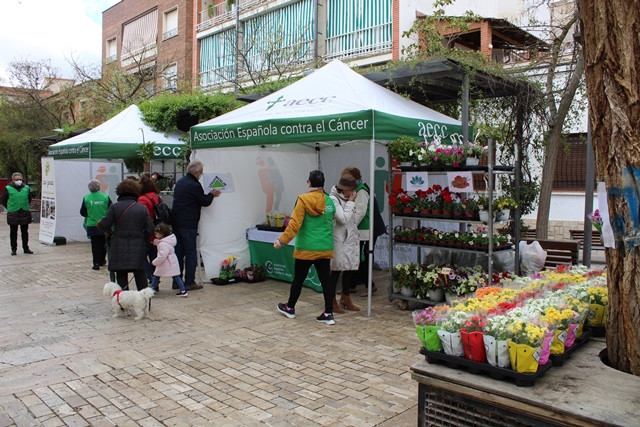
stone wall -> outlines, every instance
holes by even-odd
[[[558,221],[550,220],[549,223],[547,240],[571,240],[569,230],[582,230],[584,226],[583,221],[560,220]],[[532,229],[536,228],[535,220],[524,219],[523,221],[526,225]]]

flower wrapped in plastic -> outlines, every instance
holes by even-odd
[[[464,323],[470,316],[467,312],[461,311],[449,310],[448,315],[443,317],[438,332],[445,354],[456,356],[464,356],[464,349],[462,343],[460,330]]]
[[[461,329],[461,336],[465,357],[470,360],[477,362],[486,362],[487,360],[483,337],[484,333],[484,328],[487,324],[486,317],[483,315],[475,314],[465,321]]]
[[[444,306],[431,306],[419,311],[417,310],[412,313],[417,333],[423,347],[429,351],[438,351],[442,349],[442,345],[438,333],[438,324],[440,323],[448,308]]]
[[[596,209],[592,214],[588,215],[588,218],[591,222],[594,228],[600,233],[602,233],[602,230],[603,220],[598,209]]]
[[[219,279],[224,280],[234,280],[236,276],[236,268],[238,257],[234,255],[222,260],[221,263],[220,271],[219,275]]]
[[[495,315],[487,317],[484,329],[484,334],[483,339],[485,347],[487,361],[490,365],[505,368],[510,366],[510,360],[508,344],[509,332],[509,326],[511,319],[505,315]]]
[[[587,321],[589,325],[601,327],[606,325],[608,300],[608,289],[605,282],[603,285],[589,287],[587,291],[590,298],[589,309],[587,316]]]
[[[534,373],[538,370],[540,357],[542,350],[542,345],[546,329],[533,323],[517,320],[510,324],[509,329],[511,336],[508,342],[511,365],[512,369],[520,373]]]

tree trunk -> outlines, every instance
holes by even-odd
[[[554,111],[550,120],[549,128],[549,132],[547,136],[547,146],[545,154],[537,214],[536,223],[536,237],[539,239],[547,239],[548,233],[548,224],[552,191],[556,168],[557,156],[559,155],[562,144],[562,127],[568,113],[576,91],[579,86],[584,70],[584,55],[582,51],[579,51],[573,73],[561,98],[558,108],[549,108],[549,110]],[[554,102],[551,96],[549,102]]]
[[[578,0],[581,18],[586,68],[586,78],[592,136],[598,176],[604,176],[607,189],[608,206],[617,247],[606,251],[609,298],[609,309],[607,321],[607,345],[609,362],[618,370],[640,375],[640,271],[640,217],[639,213],[640,169],[640,45],[640,0],[595,1],[589,0]]]

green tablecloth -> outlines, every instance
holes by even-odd
[[[279,249],[275,249],[272,242],[260,241],[251,239],[252,236],[251,231],[248,235],[248,243],[250,252],[251,262],[261,264],[266,267],[267,277],[292,283],[294,272],[293,246],[287,245]],[[312,266],[303,285],[312,289],[318,292],[322,292],[322,288],[316,272],[315,267]],[[266,233],[272,233],[261,231],[262,239],[260,240],[265,240]],[[273,233],[273,242],[281,233]]]

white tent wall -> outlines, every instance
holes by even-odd
[[[259,147],[242,147],[238,148],[207,149],[194,151],[191,158],[203,161],[205,174],[222,173],[231,175],[234,192],[226,192],[215,198],[211,206],[202,209],[199,227],[199,239],[198,243],[205,269],[205,281],[218,276],[221,260],[233,255],[238,256],[238,268],[248,266],[250,261],[246,230],[266,221],[264,215],[272,210],[290,215],[298,195],[306,191],[309,171],[317,168],[316,151],[312,148],[303,148],[280,150],[269,147],[264,149]],[[263,190],[262,179],[267,187],[269,180],[277,183],[271,210],[267,205],[267,188]]]
[[[87,185],[90,179],[98,179],[101,183],[101,190],[109,195],[113,203],[116,199],[115,188],[121,179],[122,167],[121,162],[95,162],[72,160],[55,160],[56,216],[55,235],[64,237],[69,242],[88,242],[83,223],[84,218],[79,213],[83,197],[89,192]]]

